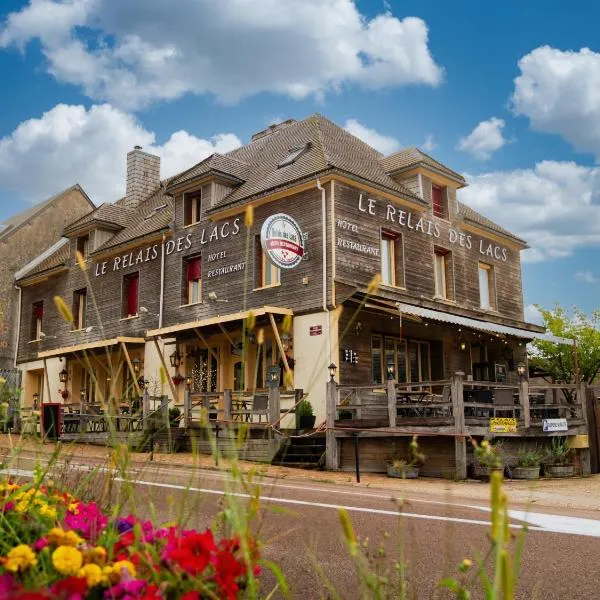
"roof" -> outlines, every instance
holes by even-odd
[[[15,274],[15,280],[19,281],[54,270],[54,269],[65,266],[70,256],[69,238],[61,238],[59,241]]]
[[[152,195],[135,209],[134,214],[126,228],[119,232],[98,248],[94,250],[93,254],[106,251],[123,245],[166,228],[168,227],[172,220],[173,216],[173,198],[166,193],[163,185]]]
[[[271,133],[258,138],[246,145],[223,155],[214,155],[198,164],[180,176],[173,179],[173,183],[177,184],[213,170],[226,173],[241,180],[241,184],[214,206],[209,212],[217,212],[225,207],[237,204],[251,197],[267,193],[274,190],[290,186],[299,181],[332,170],[348,174],[422,204],[424,201],[388,175],[380,164],[382,154],[320,114],[315,114],[299,122],[288,121]],[[292,151],[309,144],[308,150],[300,155],[296,160],[285,166],[279,165]]]
[[[458,202],[458,210],[459,218],[466,222],[470,222],[483,227],[489,230],[510,238],[522,244],[526,247],[528,247],[527,243],[522,239],[512,233],[479,213],[464,203]]]
[[[0,241],[5,239],[34,217],[65,195],[74,190],[78,190],[89,203],[92,210],[96,207],[79,184],[76,184],[56,194],[45,200],[34,205],[30,208],[15,215],[4,221],[0,226]]]
[[[462,175],[447,167],[424,152],[416,147],[411,147],[381,158],[380,163],[385,172],[390,174],[400,172],[420,166],[436,171],[459,182],[463,185],[466,185],[466,181]]]
[[[73,233],[88,226],[92,226],[100,224],[104,224],[118,228],[126,228],[135,216],[136,212],[135,210],[121,205],[104,203],[93,211],[67,226],[64,231],[65,234]]]
[[[454,314],[404,303],[398,303],[398,312],[421,317],[436,321],[458,325],[476,330],[511,336],[528,340],[539,339],[559,344],[574,345],[573,339],[559,337],[533,330],[508,326],[493,322],[483,321]],[[528,325],[531,327],[539,327],[534,325]]]

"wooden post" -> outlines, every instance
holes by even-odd
[[[389,428],[396,428],[397,405],[396,390],[396,384],[395,379],[392,378],[387,380],[387,394],[388,406]]]
[[[169,370],[168,369],[163,355],[161,351],[160,347],[156,338],[154,338],[153,341],[157,351],[162,366],[164,370],[165,376],[168,382],[173,398],[173,402],[177,402],[177,393],[172,379],[169,374]]]
[[[51,403],[52,401],[51,396],[51,392],[49,378],[47,363],[47,361],[44,357],[43,363],[44,367],[44,372],[46,385],[48,392],[48,394],[46,402],[41,402],[40,405],[44,404],[45,403]],[[43,410],[43,406],[40,406],[41,410]],[[44,397],[42,394],[42,401]]]
[[[463,390],[464,372],[457,372],[452,376],[451,387],[451,391],[453,410],[455,425],[455,457],[456,479],[466,479],[467,475],[466,436],[466,431],[464,409],[464,401]]]
[[[161,398],[161,404],[160,408],[161,414],[161,421],[162,421],[161,425],[166,425],[169,421],[168,408],[169,400],[167,395],[163,395]]]
[[[283,348],[283,346],[276,323],[272,313],[269,313],[269,318],[279,350],[284,367],[285,371],[291,375],[291,370],[288,363],[287,357]]]
[[[586,430],[589,431],[588,418],[586,407],[587,390],[587,386],[584,382],[580,382],[577,387],[577,401],[580,406],[581,416],[585,423]]]
[[[231,421],[232,415],[232,390],[227,388],[224,392],[224,399],[223,404],[224,410],[223,417],[225,421]]]
[[[339,466],[339,462],[337,441],[334,428],[335,424],[337,397],[337,386],[335,381],[331,380],[327,384],[326,413],[326,466],[327,470],[338,470]]]
[[[520,404],[522,408],[523,413],[524,425],[525,429],[530,429],[530,410],[529,387],[529,383],[526,378],[522,378],[520,382],[519,393],[520,400]]]
[[[148,419],[150,412],[149,399],[149,395],[147,390],[145,389],[143,393],[142,402],[142,407],[143,429],[149,429],[149,423]]]
[[[280,391],[278,386],[270,386],[269,389],[268,399],[269,409],[269,422],[272,424],[277,423],[280,417]]]
[[[186,428],[189,428],[191,424],[192,412],[191,390],[189,386],[186,386],[184,394],[184,423]]]
[[[123,342],[121,342],[121,346],[126,359],[127,364],[133,381],[134,386],[137,396],[141,396],[141,391],[138,382],[137,383],[138,376],[135,372],[134,368],[129,355],[126,344]]]

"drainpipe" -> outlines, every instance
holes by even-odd
[[[327,363],[331,360],[331,341],[329,317],[329,311],[327,305],[327,230],[326,207],[326,193],[325,189],[321,184],[319,179],[317,178],[316,182],[317,188],[321,191],[322,201],[322,305],[323,311],[327,313],[327,346],[328,350]]]
[[[18,302],[17,330],[15,351],[14,358],[14,367],[17,368],[17,359],[20,340],[21,313],[22,305],[22,288],[16,284],[14,289],[18,290],[19,295]]]
[[[165,246],[166,236],[167,235],[163,234],[161,248],[161,265],[160,288],[159,311],[159,318],[158,329],[162,328],[163,324],[164,297],[164,291],[165,269]]]

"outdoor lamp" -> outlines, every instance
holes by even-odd
[[[520,362],[517,366],[517,372],[522,381],[525,377],[527,369],[524,363]]]
[[[181,365],[181,356],[177,348],[175,350],[170,356],[170,362],[172,367],[177,368]]]
[[[190,387],[192,383],[192,379],[191,375],[187,375],[186,378],[186,386]]]
[[[62,384],[63,383],[67,382],[68,378],[68,372],[65,367],[60,371],[59,376],[59,380]]]
[[[285,332],[281,335],[282,346],[285,352],[287,352],[289,348],[291,337],[289,333]]]
[[[330,378],[330,379],[332,382],[334,381],[337,368],[337,366],[332,362],[328,367]]]
[[[134,371],[137,375],[138,371],[139,373],[141,361],[140,360],[138,357],[136,357],[131,360],[131,361]]]
[[[393,380],[394,378],[394,366],[391,364],[390,363],[387,367],[387,379],[389,380]]]
[[[32,396],[34,408],[37,408],[39,403],[40,398],[40,394],[36,392],[35,394],[34,392]]]
[[[85,401],[86,394],[86,390],[85,388],[81,388],[80,393],[80,398],[82,402]]]
[[[459,344],[459,346],[460,350],[464,352],[466,349],[467,345],[465,341],[463,340],[461,340]]]

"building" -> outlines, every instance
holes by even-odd
[[[13,369],[15,365],[16,353],[15,343],[19,311],[19,296],[15,286],[15,275],[20,276],[22,270],[33,261],[44,260],[44,252],[53,253],[55,249],[53,245],[59,240],[66,225],[92,211],[95,207],[83,190],[79,185],[75,185],[39,203],[9,219],[0,225],[0,330],[0,369],[6,370]]]
[[[462,176],[414,147],[385,156],[317,113],[301,122],[290,120],[255,134],[250,143],[225,155],[214,154],[176,177],[160,181],[160,160],[137,147],[127,155],[127,196],[71,223],[63,230],[68,242],[19,278],[22,305],[18,361],[25,374],[24,405],[31,406],[40,398],[79,406],[82,411],[105,405],[109,399],[126,406],[145,390],[154,395],[165,395],[184,406],[186,395],[212,409],[217,420],[232,414],[226,391],[253,399],[273,382],[283,389],[302,390],[314,407],[317,424],[326,421],[328,365],[336,364],[340,410],[366,423],[369,403],[355,401],[367,387],[379,408],[389,409],[377,394],[392,379],[403,396],[444,393],[457,371],[465,374],[464,385],[471,381],[519,388],[519,365],[526,361],[525,342],[545,334],[542,328],[524,322],[520,254],[527,243],[457,200],[457,192],[467,184]],[[72,308],[74,323],[67,323],[53,305],[57,294]],[[166,382],[160,378],[161,367],[170,373]],[[77,251],[85,259],[85,271],[78,262]]]

